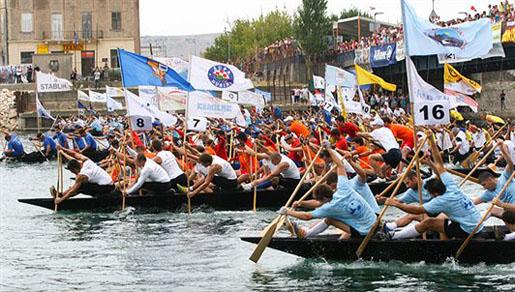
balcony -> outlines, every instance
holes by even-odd
[[[87,31],[42,31],[39,40],[46,42],[86,42],[90,41],[104,38],[104,30],[91,30]]]

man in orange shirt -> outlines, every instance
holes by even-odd
[[[286,125],[290,124],[289,125],[289,128],[291,132],[295,133],[296,136],[300,138],[305,138],[309,136],[310,132],[306,125],[304,125],[301,121],[297,120],[294,120],[293,116],[288,116],[285,120]]]
[[[382,120],[384,120],[385,127],[389,128],[392,132],[395,138],[402,141],[401,147],[402,157],[406,161],[408,154],[414,150],[414,133],[412,129],[406,126],[398,124],[394,124],[392,120],[388,117],[386,117]],[[400,174],[405,164],[401,161],[397,169]]]

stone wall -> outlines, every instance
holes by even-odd
[[[0,129],[6,129],[11,131],[17,128],[18,124],[16,106],[14,93],[7,89],[3,89],[0,93]]]
[[[482,92],[478,100],[481,112],[488,112],[503,117],[515,117],[515,70],[503,70],[505,71],[486,72],[471,75],[471,77],[475,80],[479,81],[482,85]],[[504,90],[506,97],[505,103],[506,105],[506,110],[501,110],[501,106],[500,95],[502,90]]]

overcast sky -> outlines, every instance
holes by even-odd
[[[261,13],[265,14],[277,8],[285,8],[292,15],[300,4],[302,0],[188,0],[184,1],[176,0],[140,0],[140,7],[141,35],[183,35],[213,33],[223,32],[230,22],[240,18],[257,18]],[[400,0],[328,0],[328,13],[338,13],[345,8],[356,7],[362,10],[371,11],[371,7],[375,7],[374,12],[381,12],[385,14],[376,16],[378,20],[396,23],[400,22]],[[459,12],[469,12],[472,5],[480,11],[486,10],[489,4],[498,4],[500,0],[435,0],[435,11],[444,19],[456,18]],[[411,5],[415,6],[418,16],[430,16],[432,0],[410,0]]]

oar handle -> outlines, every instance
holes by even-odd
[[[459,186],[461,187],[472,174],[482,165],[495,149],[497,147],[493,146],[487,153],[472,169],[467,175],[460,183]]]
[[[458,259],[461,254],[468,244],[472,238],[476,233],[484,222],[488,217],[494,206],[493,202],[491,204],[477,225],[462,244],[458,250],[455,256],[455,259]],[[496,199],[500,199],[504,194],[509,185],[511,184],[513,179],[515,176],[515,171],[514,171],[506,182],[503,187],[499,193],[496,197]]]
[[[311,169],[314,165],[315,160],[317,159],[320,154],[322,150],[322,147],[321,147],[316,154],[313,160],[310,164],[308,168],[306,169],[304,174],[297,185],[289,199],[285,205],[285,207],[288,207],[292,204],[295,197],[297,193],[300,189],[305,179],[309,173]]]

